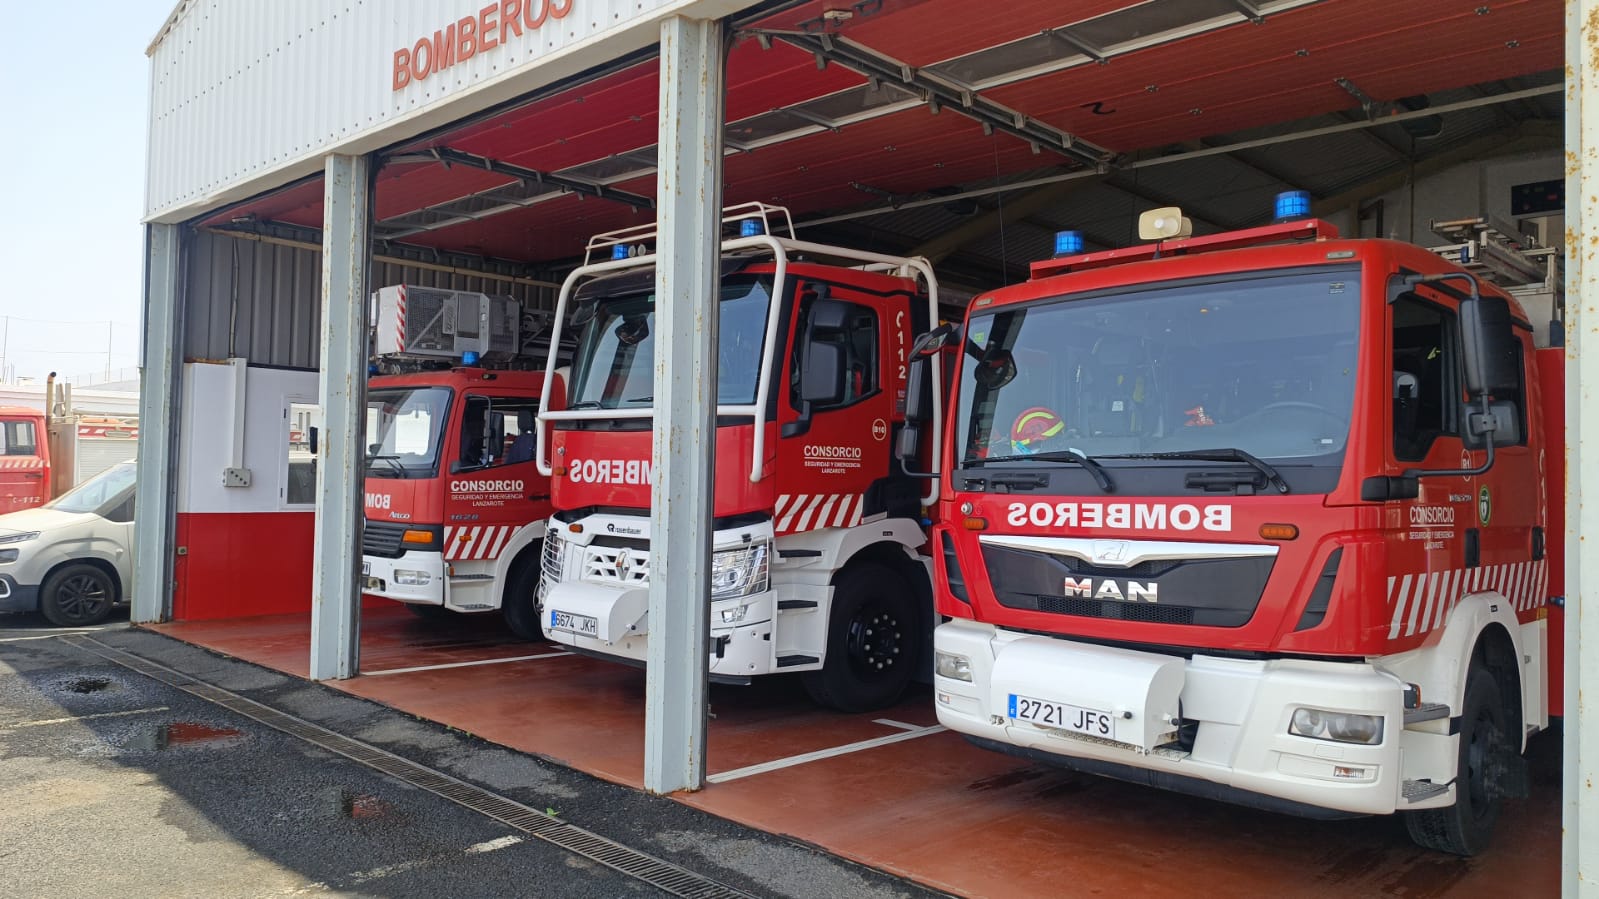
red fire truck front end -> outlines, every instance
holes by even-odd
[[[1033,279],[977,298],[963,330],[934,335],[961,347],[943,450],[943,487],[932,547],[936,565],[935,700],[940,723],[989,748],[1214,798],[1318,817],[1406,812],[1413,837],[1427,846],[1467,855],[1485,846],[1502,798],[1524,789],[1523,741],[1549,722],[1548,606],[1558,525],[1560,430],[1538,364],[1549,328],[1482,274],[1420,247],[1384,240],[1341,240],[1325,222],[1291,221],[1243,232],[1188,239],[1175,209],[1146,224],[1159,244],[1035,263]]]

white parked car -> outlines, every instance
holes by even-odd
[[[115,465],[45,505],[0,516],[0,611],[38,611],[54,625],[66,627],[91,625],[103,621],[117,604],[125,601],[127,585],[131,582],[131,558],[135,494],[135,463],[130,461]]]

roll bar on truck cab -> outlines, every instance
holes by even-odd
[[[930,665],[931,589],[924,517],[934,495],[927,482],[905,476],[894,462],[890,445],[904,418],[906,357],[915,334],[931,326],[938,312],[937,283],[926,260],[901,258],[796,240],[787,210],[759,203],[726,209],[719,295],[719,316],[709,672],[714,681],[739,684],[773,673],[797,672],[816,701],[840,709],[878,708],[896,701],[915,674]],[[653,225],[597,236],[589,242],[590,259],[570,275],[560,291],[556,319],[578,331],[567,408],[544,405],[539,416],[539,470],[553,478],[554,513],[545,540],[541,624],[548,639],[583,653],[641,665],[646,655],[650,541],[654,295]]]
[[[1560,590],[1563,411],[1561,349],[1544,349],[1549,321],[1535,322],[1466,255],[1461,266],[1418,246],[1380,239],[1342,240],[1328,223],[1291,216],[1266,227],[1194,238],[1178,209],[1147,212],[1140,229],[1152,245],[1085,254],[1063,233],[1066,255],[1033,264],[1031,280],[977,297],[962,328],[942,327],[918,340],[913,357],[960,346],[943,445],[938,522],[933,527],[937,626],[934,695],[939,722],[986,748],[1213,798],[1313,817],[1405,813],[1410,834],[1424,846],[1469,855],[1486,846],[1502,799],[1525,791],[1524,743],[1560,708],[1552,698],[1548,613]],[[913,362],[910,391],[920,390],[920,365]]]

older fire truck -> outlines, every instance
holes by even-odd
[[[565,399],[560,375],[524,369],[534,360],[561,355],[542,339],[549,323],[511,298],[414,286],[393,286],[377,291],[373,366],[384,373],[370,378],[367,391],[365,510],[362,571],[365,593],[401,602],[419,614],[501,611],[512,630],[526,639],[540,634],[534,605],[544,527],[551,510],[549,480],[538,472],[533,450],[535,416],[542,403],[559,406]]]
[[[738,230],[722,244],[717,363],[717,413],[709,671],[714,682],[744,683],[768,673],[799,672],[817,702],[841,709],[875,708],[894,702],[928,658],[932,603],[923,514],[932,492],[900,472],[890,454],[891,439],[903,420],[906,360],[912,336],[930,326],[937,313],[937,284],[927,262],[797,241],[786,209],[753,204],[730,209],[723,227]],[[538,422],[549,430],[552,455],[539,464],[552,477],[555,508],[545,541],[541,623],[547,638],[577,651],[642,664],[648,634],[654,299],[654,256],[637,248],[653,241],[653,225],[597,236],[588,251],[610,257],[575,269],[562,288],[556,313],[578,330],[567,409],[554,408],[548,386]]]
[[[1461,241],[1442,254],[1391,240],[1341,239],[1329,224],[1292,215],[1309,197],[1284,195],[1277,224],[1194,238],[1177,209],[1154,210],[1140,228],[1151,245],[1085,254],[1068,231],[1056,259],[1034,263],[1031,280],[977,297],[963,328],[935,329],[916,348],[960,347],[940,469],[944,480],[933,537],[936,569],[935,700],[939,722],[984,747],[1128,780],[1281,811],[1324,817],[1403,812],[1418,843],[1467,855],[1487,844],[1503,798],[1525,790],[1524,742],[1560,710],[1552,695],[1550,610],[1559,603],[1563,435],[1561,350],[1544,349],[1559,327],[1558,266],[1552,250],[1533,250],[1507,229],[1469,221],[1439,225]],[[1494,281],[1529,282],[1525,306]]]

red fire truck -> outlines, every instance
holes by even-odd
[[[891,439],[903,420],[906,361],[911,339],[937,316],[937,285],[927,262],[797,241],[785,209],[754,204],[728,209],[725,227],[738,231],[722,244],[710,636],[712,680],[739,684],[770,673],[797,672],[817,702],[846,710],[891,704],[928,660],[932,602],[923,515],[932,495],[925,483],[903,475],[890,454]],[[545,542],[541,622],[547,638],[582,652],[640,664],[646,656],[652,435],[654,256],[636,248],[653,240],[653,225],[594,237],[588,251],[613,257],[579,267],[563,286],[556,314],[578,330],[568,407],[555,410],[547,395],[539,420],[553,447],[540,464],[553,478],[555,508]]]
[[[1502,799],[1525,791],[1524,742],[1559,712],[1549,613],[1559,603],[1563,437],[1561,351],[1545,349],[1559,317],[1557,265],[1551,251],[1536,258],[1507,230],[1452,222],[1467,239],[1449,258],[1403,242],[1341,239],[1328,223],[1295,217],[1309,197],[1285,194],[1275,225],[1195,238],[1175,208],[1146,213],[1140,235],[1155,244],[1083,255],[1068,231],[1058,258],[1033,264],[1031,280],[977,297],[963,328],[941,327],[920,340],[916,352],[947,344],[961,348],[944,444],[936,546],[935,702],[940,723],[987,748],[1133,781],[1286,812],[1325,817],[1403,812],[1418,843],[1470,855],[1488,842]],[[1540,301],[1521,304],[1490,275],[1525,273]]]
[[[560,405],[565,399],[560,376],[514,368],[546,355],[533,316],[512,298],[400,285],[378,291],[374,365],[397,373],[372,376],[367,389],[365,512],[362,562],[365,593],[402,602],[419,614],[501,611],[512,631],[530,640],[540,633],[534,603],[544,527],[551,510],[549,480],[538,472],[533,451],[535,417],[541,403]]]

